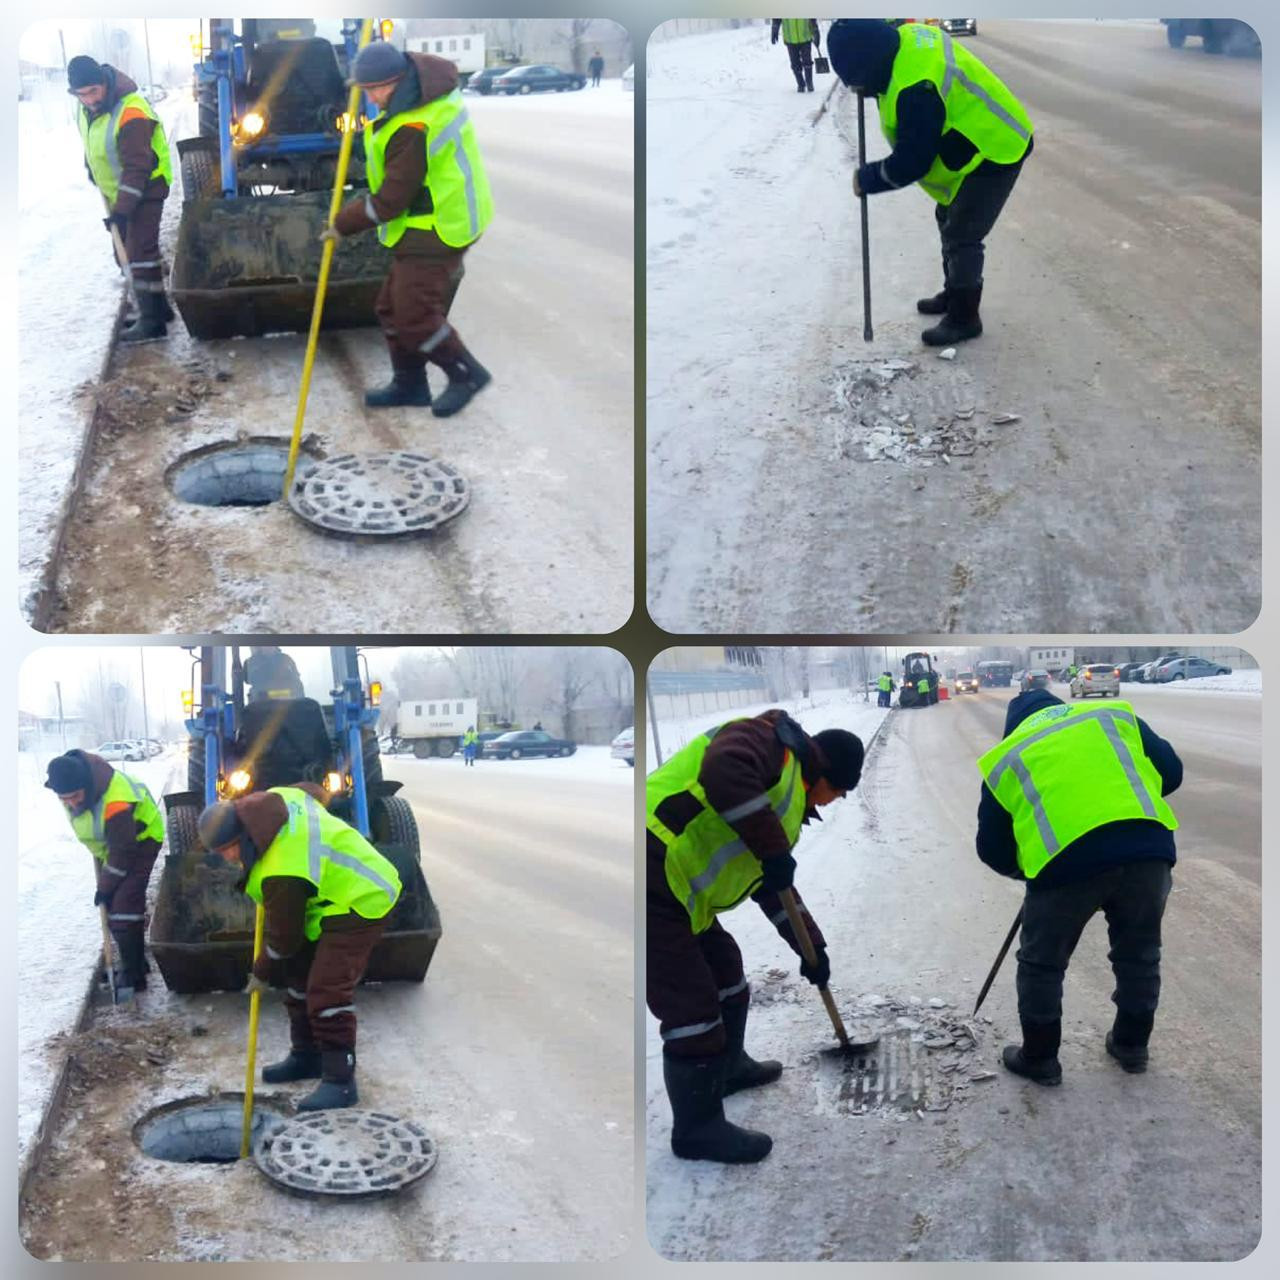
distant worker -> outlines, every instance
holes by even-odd
[[[404,53],[379,40],[363,48],[352,65],[352,76],[381,113],[363,130],[368,193],[347,203],[321,237],[336,240],[375,228],[380,242],[392,252],[392,266],[376,300],[376,313],[388,345],[392,370],[391,383],[364,396],[368,407],[430,406],[436,418],[457,414],[492,378],[465,346],[447,315],[464,273],[464,254],[480,237],[493,216],[493,204],[474,129],[462,100],[456,66],[445,59],[422,53]],[[425,369],[429,361],[447,374],[447,388],[432,402]]]
[[[244,679],[251,686],[250,701],[302,699],[305,695],[303,684],[293,659],[277,646],[253,646],[244,665]]]
[[[878,679],[878,707],[891,708],[893,690],[896,688],[891,672],[885,670]]]
[[[774,18],[772,22],[771,44],[776,44],[781,31],[797,86],[797,92],[814,92],[812,54],[810,46],[815,50],[820,50],[820,30],[816,19],[791,18],[783,19]]]
[[[977,762],[984,778],[978,815],[977,852],[982,861],[1000,874],[1027,881],[1017,967],[1017,993],[1023,1043],[1003,1048],[1005,1068],[1043,1085],[1059,1085],[1063,986],[1066,969],[1087,921],[1099,910],[1107,921],[1116,1015],[1105,1042],[1107,1052],[1128,1072],[1144,1072],[1160,989],[1161,925],[1176,856],[1173,832],[1179,823],[1164,798],[1182,783],[1182,765],[1172,746],[1153,732],[1127,702],[1113,702],[1104,708],[1067,705],[1047,690],[1035,689],[1020,694],[1008,705],[1004,739]]]
[[[244,869],[243,892],[264,910],[264,949],[251,973],[248,990],[264,990],[271,982],[275,965],[285,985],[291,1048],[287,1058],[262,1070],[264,1084],[320,1078],[320,1086],[297,1103],[298,1111],[353,1106],[357,1101],[355,991],[401,892],[401,882],[393,864],[354,828],[326,811],[324,789],[306,782],[216,802],[205,809],[198,820],[199,841],[208,852]]]
[[[775,1061],[755,1062],[744,1049],[750,993],[738,945],[716,918],[751,896],[795,953],[802,954],[777,894],[792,887],[796,864],[791,852],[805,822],[859,784],[864,752],[858,736],[836,728],[809,735],[781,709],[732,721],[699,735],[647,778],[647,1005],[660,1024],[665,1084],[673,1115],[671,1147],[677,1157],[732,1163],[757,1162],[769,1153],[773,1141],[765,1134],[733,1125],[725,1117],[722,1099],[738,1091],[776,1081],[783,1068]],[[800,974],[811,983],[824,986],[831,975],[825,940],[801,903],[801,912],[816,951],[816,968],[801,962]]]
[[[599,87],[605,64],[604,59],[599,49],[596,49],[589,61],[588,68],[592,83],[592,87]]]
[[[463,737],[463,747],[464,765],[469,766],[474,765],[475,760],[478,749],[478,735],[473,725],[468,727]]]
[[[538,719],[533,727],[534,731],[544,731],[542,722]]]
[[[881,128],[893,150],[887,158],[861,166],[854,174],[854,195],[875,195],[917,183],[936,203],[935,214],[941,240],[944,288],[937,295],[917,301],[918,312],[943,318],[920,335],[927,346],[948,346],[981,335],[980,306],[984,284],[985,241],[1000,214],[1033,147],[1033,126],[1023,107],[1001,80],[970,52],[937,27],[909,22],[895,29],[882,19],[839,19],[828,32],[827,43],[832,67],[847,86],[877,97]]]
[[[157,340],[167,335],[167,322],[175,318],[166,298],[159,235],[162,214],[172,178],[170,154],[163,123],[129,76],[86,55],[77,55],[67,63],[68,92],[78,100],[77,118],[88,175],[103,197],[107,216],[103,220],[109,233],[118,232],[123,246],[132,291],[138,307],[138,318],[120,332],[119,341],[129,343]]]
[[[49,761],[45,786],[55,792],[66,809],[74,833],[98,863],[94,907],[105,906],[109,930],[119,951],[121,964],[118,992],[146,990],[149,967],[145,957],[145,919],[147,887],[153,866],[165,838],[164,818],[145,784],[121,772],[98,755],[76,749]]]

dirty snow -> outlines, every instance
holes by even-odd
[[[588,87],[580,91],[532,94],[528,96],[466,93],[465,98],[469,109],[474,112],[477,120],[483,120],[486,115],[505,109],[524,111],[556,113],[564,109],[575,111],[591,116],[634,116],[635,93],[622,90],[620,79],[603,79],[598,89]]]
[[[1150,684],[1144,683],[1136,687],[1143,695],[1165,691],[1182,695],[1193,693],[1221,693],[1262,696],[1262,669],[1233,670],[1229,675],[1198,678],[1173,682]]]
[[[19,1164],[23,1165],[52,1092],[59,1055],[49,1053],[49,1041],[60,1033],[70,1033],[80,1013],[91,975],[101,956],[101,934],[98,912],[92,905],[96,877],[91,856],[73,835],[59,799],[44,787],[46,758],[19,751],[16,783],[18,800],[18,938],[16,953],[21,959],[18,979],[22,995],[18,1008]],[[144,782],[158,802],[179,762],[171,751],[147,761],[122,764],[124,771]],[[158,882],[158,866],[151,883]]]

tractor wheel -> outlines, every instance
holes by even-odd
[[[385,818],[386,844],[401,847],[411,854],[415,862],[421,863],[421,852],[418,828],[412,808],[406,799],[395,794],[383,800]]]
[[[203,735],[188,739],[188,767],[187,790],[203,797],[205,793],[205,743]]]
[[[213,198],[219,195],[221,187],[220,167],[217,152],[201,148],[188,150],[180,159],[183,203]]]
[[[171,808],[166,815],[166,837],[168,858],[177,861],[199,845],[198,828],[199,808],[191,805],[179,805]]]

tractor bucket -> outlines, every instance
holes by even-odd
[[[181,994],[243,989],[252,963],[253,902],[238,889],[239,869],[209,866],[194,834],[199,809],[193,805],[171,805],[168,815],[168,850],[156,900],[150,934],[151,950],[167,988]],[[423,981],[441,933],[440,917],[412,848],[379,844],[379,850],[394,863],[402,881],[402,893],[365,971],[366,981]]]
[[[304,332],[309,328],[322,249],[319,236],[327,222],[330,195],[324,191],[282,195],[191,200],[183,206],[171,278],[171,295],[189,332],[197,339],[217,339],[285,332]],[[375,324],[374,303],[390,260],[374,234],[369,234],[342,240],[334,253],[325,301],[323,327],[331,330]]]

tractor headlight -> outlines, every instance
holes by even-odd
[[[340,792],[344,789],[344,783],[342,774],[337,771],[329,771],[326,775],[324,784],[327,791],[331,794],[336,794]]]
[[[259,110],[255,109],[247,112],[239,121],[237,125],[237,139],[243,141],[251,141],[261,136],[266,130],[267,120],[265,114]]]
[[[234,794],[238,794],[248,791],[252,783],[252,777],[249,771],[241,768],[233,770],[227,778],[227,789]]]

